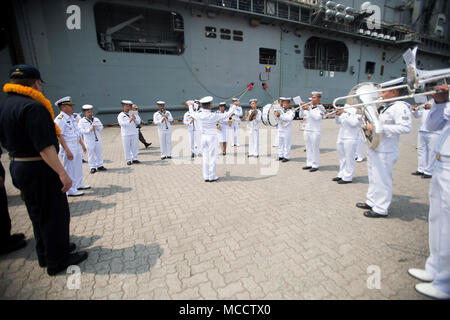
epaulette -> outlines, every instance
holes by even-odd
[[[62,119],[63,117],[63,115],[61,113],[58,117],[58,119]]]

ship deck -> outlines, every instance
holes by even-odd
[[[368,186],[367,162],[357,163],[354,183],[341,186],[331,181],[338,169],[336,138],[339,127],[331,120],[324,120],[321,142],[320,170],[314,173],[300,169],[305,163],[304,140],[299,121],[294,122],[291,161],[286,163],[275,162],[276,150],[265,137],[270,136],[266,127],[261,127],[261,156],[258,160],[246,158],[248,139],[237,148],[228,147],[227,161],[219,154],[217,167],[218,183],[205,183],[202,177],[201,158],[191,162],[188,151],[182,157],[174,153],[172,161],[160,161],[158,133],[155,126],[145,126],[142,131],[147,140],[153,143],[149,149],[140,148],[139,157],[141,164],[127,166],[124,158],[119,127],[107,127],[102,133],[104,160],[108,171],[90,174],[88,165],[83,163],[84,183],[93,186],[81,197],[69,199],[71,214],[71,241],[90,255],[81,265],[80,289],[68,289],[69,274],[51,277],[37,264],[32,227],[25,207],[7,172],[6,186],[13,232],[24,232],[28,241],[27,247],[16,252],[0,257],[0,298],[5,299],[424,299],[413,289],[417,281],[406,274],[409,267],[423,267],[428,253],[428,193],[430,180],[410,175],[416,170],[417,160],[416,148],[418,120],[413,119],[413,132],[400,138],[400,156],[393,173],[393,198],[388,219],[367,219],[354,203],[364,201]],[[173,127],[173,151],[188,143],[185,126],[178,124]],[[380,286],[373,289],[374,279],[378,273]],[[9,160],[4,155],[1,162],[7,169]]]

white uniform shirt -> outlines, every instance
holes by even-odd
[[[322,114],[324,114],[324,107],[321,105],[316,105],[318,106],[313,108],[311,105],[309,110],[303,110],[303,117],[307,119],[306,120],[305,131],[308,131],[321,132]]]
[[[154,123],[158,125],[158,130],[166,131],[170,131],[171,127],[171,123],[169,123],[173,121],[173,118],[170,112],[170,111],[165,110],[161,113],[162,112],[158,111],[154,113],[153,118]],[[166,121],[162,122],[162,121],[164,114],[167,118]]]
[[[121,132],[122,136],[134,135],[138,135],[138,130],[137,125],[141,124],[141,118],[137,115],[135,116],[135,120],[130,122],[130,116],[124,112],[121,112],[118,116],[118,122],[121,128]]]
[[[381,111],[380,117],[380,121],[382,125],[382,135],[380,143],[374,151],[381,152],[394,152],[398,151],[399,138],[400,134],[410,133],[411,127],[411,116],[410,105],[403,101],[395,101],[392,105],[383,111]]]
[[[347,112],[345,112],[339,116],[335,116],[335,122],[341,125],[338,135],[338,141],[343,140],[355,140],[359,139],[360,125],[360,121],[361,115],[354,114]]]
[[[248,121],[248,122],[247,126],[250,131],[257,130],[261,129],[260,128],[260,124],[262,116],[261,112],[258,108],[257,111],[257,113],[255,119],[251,121]]]
[[[427,130],[434,131],[441,130],[441,134],[438,138],[436,145],[435,150],[439,155],[443,156],[450,157],[450,102],[439,104],[435,104],[433,101],[432,107],[427,119],[426,126]]]
[[[212,112],[208,109],[204,109],[200,112],[195,112],[192,107],[189,108],[189,112],[194,119],[202,121],[202,134],[207,135],[217,135],[217,122],[226,119],[228,119],[235,110],[235,106],[232,105],[228,111],[224,113]]]
[[[69,142],[78,141],[80,137],[80,134],[76,125],[73,115],[70,116],[65,113],[61,111],[61,113],[56,117],[54,121],[58,126],[61,130],[61,134],[66,142]]]
[[[413,114],[415,118],[421,118],[421,121],[420,126],[418,131],[423,132],[433,132],[428,130],[427,131],[426,125],[427,119],[431,109],[422,109],[420,110],[413,113]],[[435,131],[435,133],[440,133],[437,131]]]
[[[286,112],[283,108],[280,112],[281,113],[279,118],[278,129],[280,131],[288,131],[292,129],[292,122],[295,116],[295,113],[290,109],[289,108]]]
[[[194,127],[195,119],[193,124],[189,123],[194,119],[190,114],[188,110],[184,115],[183,119],[183,123],[188,126],[188,130],[191,131],[195,130],[194,129]]]
[[[237,106],[235,110],[235,115],[233,115],[232,120],[233,121],[241,122],[239,121],[241,121],[240,117],[242,116],[243,112],[242,108],[243,107]],[[232,105],[234,105],[233,103]]]
[[[87,118],[88,117],[84,117],[79,121],[78,128],[81,134],[83,134],[85,142],[89,142],[96,141],[96,137],[97,137],[97,141],[100,141],[100,137],[99,133],[103,128],[103,126],[101,122],[98,118],[94,117],[93,116],[92,121]],[[95,134],[94,131],[90,131],[93,126],[94,126]]]

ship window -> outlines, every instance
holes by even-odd
[[[263,48],[259,48],[259,63],[262,64],[276,65],[276,50],[274,49]]]
[[[330,71],[346,72],[348,65],[348,50],[345,43],[324,38],[312,37],[305,43],[304,58],[304,67],[307,69],[312,69]]]
[[[221,34],[220,38],[226,40],[230,40],[231,38],[231,36],[229,35]]]
[[[233,40],[236,41],[243,41],[243,32],[238,30],[233,30]]]
[[[220,30],[222,34],[230,34],[231,32],[231,30],[229,29],[222,29]]]
[[[209,38],[216,38],[216,29],[215,27],[207,26],[205,28],[205,36]]]
[[[243,36],[243,32],[238,30],[233,30],[233,35]]]
[[[368,62],[366,62],[365,73],[368,74],[374,74],[375,70],[375,62],[366,61]]]
[[[94,6],[94,11],[97,37],[99,46],[105,51],[143,53],[181,55],[184,50],[184,26],[183,17],[179,14],[173,11],[167,11],[138,7],[100,2]]]
[[[280,2],[278,2],[278,14],[280,18],[283,18],[288,19],[288,14],[289,10],[288,9],[288,5],[284,3]]]

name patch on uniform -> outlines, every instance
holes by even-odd
[[[385,120],[384,123],[387,124],[395,124],[395,121],[393,120]]]
[[[409,120],[409,117],[408,116],[404,116],[403,115],[402,120]]]

